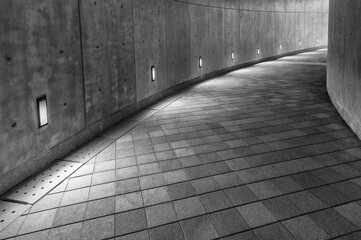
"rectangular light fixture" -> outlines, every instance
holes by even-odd
[[[231,60],[234,60],[234,52],[232,50],[231,55]]]
[[[281,43],[279,47],[280,49],[281,51],[283,47]]]
[[[48,116],[47,103],[47,99],[45,94],[44,96],[37,98],[37,106],[38,116],[39,128],[43,127],[44,126],[48,125]]]
[[[320,41],[318,37],[316,41],[317,41],[318,44]]]
[[[257,48],[257,54],[260,55],[260,50],[261,49]]]
[[[298,44],[300,47],[302,45],[302,41],[300,40]]]
[[[199,57],[199,68],[202,68],[203,64],[203,62],[202,57]]]
[[[152,66],[151,69],[151,80],[153,83],[156,79],[156,75],[155,66]]]

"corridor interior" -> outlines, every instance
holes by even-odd
[[[326,88],[327,49],[285,57],[244,68],[193,85],[172,97],[165,104],[159,103],[157,110],[139,113],[143,118],[126,131],[117,125],[102,136],[113,136],[112,131],[124,130],[120,136],[110,138],[106,148],[81,166],[78,170],[34,204],[26,205],[24,212],[0,233],[0,239],[95,239],[140,240],[183,239],[192,240],[213,239],[236,240],[297,239],[301,240],[320,239],[361,239],[361,142],[340,116],[329,99]]]

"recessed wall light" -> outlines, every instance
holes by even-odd
[[[280,50],[284,49],[283,48],[282,44],[280,44],[279,47]]]
[[[155,66],[152,66],[151,69],[151,80],[153,83],[156,79],[156,73]]]
[[[231,60],[234,60],[234,52],[231,52]]]
[[[47,98],[45,94],[44,96],[37,98],[37,104],[38,118],[39,128],[43,127],[47,125],[48,125],[48,115],[47,102]]]
[[[199,57],[199,68],[202,68],[203,64],[203,62],[202,57]]]
[[[257,48],[257,54],[260,55],[260,50],[261,49]]]
[[[302,45],[302,41],[300,40],[298,44],[300,47]]]
[[[318,37],[316,41],[317,41],[318,44],[320,41]]]

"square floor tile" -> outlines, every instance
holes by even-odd
[[[188,198],[180,200],[174,202],[174,206],[178,217],[178,219],[182,220],[183,219],[192,217],[204,214],[205,213],[206,213],[204,208],[199,199],[199,197],[190,197],[192,198]]]
[[[237,186],[239,187],[235,187],[224,190],[225,193],[230,200],[233,204],[235,206],[248,203],[253,202],[258,200],[258,197],[246,186]]]
[[[325,184],[325,182],[318,178],[314,175],[308,172],[303,172],[305,173],[301,173],[290,176],[298,183],[303,187],[306,189],[311,188],[317,187]]]
[[[248,163],[247,162],[244,158],[236,158],[238,159],[234,159],[225,161],[225,162],[230,168],[231,169],[235,171],[244,169],[249,168],[252,166]]]
[[[146,176],[143,176],[139,178],[140,182],[141,189],[145,189],[157,187],[165,185],[165,184],[162,172],[157,174],[150,175]]]
[[[144,209],[140,209],[138,210],[130,211],[122,213],[116,214],[115,217],[115,231],[116,235],[122,235],[134,232],[148,228],[147,227],[147,223]]]
[[[82,221],[84,218],[86,207],[86,203],[82,203],[80,204],[72,205],[59,208],[58,209],[55,217],[53,223],[53,227],[55,227],[72,223],[80,221]]]
[[[298,215],[301,215],[303,212],[285,196],[281,196],[281,197],[274,198],[263,201],[263,203],[275,217],[279,220],[288,219],[286,218],[294,217]]]
[[[318,240],[327,239],[327,235],[325,231],[323,230],[307,216],[303,216],[295,218],[282,222],[282,223],[288,230],[291,233],[298,239],[303,240]]]
[[[245,205],[237,208],[237,209],[248,224],[251,228],[253,228],[267,224],[277,221],[277,220],[267,208],[260,202]]]
[[[163,161],[167,160],[176,159],[177,157],[174,151],[172,150],[167,150],[169,151],[157,152],[155,153],[156,157],[158,160],[159,161]]]
[[[350,200],[350,199],[338,191],[334,188],[330,186],[325,186],[316,188],[310,190],[310,192],[318,198],[324,203],[329,206],[333,206],[335,205],[342,204]]]
[[[89,187],[91,183],[92,175],[84,175],[86,176],[82,176],[74,178],[69,179],[66,189],[67,191],[81,188],[88,187]]]
[[[148,227],[150,228],[161,225],[177,221],[177,217],[172,203],[164,203],[162,204],[153,206],[145,208],[147,219]]]
[[[143,207],[143,200],[141,192],[133,192],[135,193],[130,193],[116,196],[115,199],[115,211],[118,212],[122,212],[134,209]]]
[[[184,233],[187,240],[206,240],[218,238],[219,236],[210,220],[207,216],[199,216],[201,217],[197,217],[182,221],[181,220],[181,225]]]
[[[325,210],[313,213],[309,215],[312,220],[320,227],[325,231],[326,231],[329,237],[335,237],[355,231],[358,228],[347,220],[340,214],[334,210],[332,209],[327,209]]]
[[[217,162],[215,163],[211,163],[206,165],[206,166],[209,171],[211,175],[221,174],[223,173],[227,173],[232,171],[228,166],[226,163],[222,162]]]
[[[288,199],[292,201],[296,206],[304,212],[310,212],[326,208],[326,205],[318,198],[309,191],[303,191],[301,192],[296,193],[288,195],[287,194]]]
[[[200,195],[200,199],[207,212],[212,212],[216,211],[230,207],[232,207],[232,203],[228,200],[227,196],[221,191],[217,191],[217,192],[208,193],[206,194]]]
[[[176,170],[181,168],[181,165],[179,160],[177,159],[172,159],[174,160],[169,160],[160,162],[159,165],[161,169],[163,172],[168,171]]]
[[[58,240],[80,240],[82,231],[83,223],[81,222],[82,223],[77,223],[51,229],[50,231],[47,239]]]
[[[110,238],[114,236],[114,216],[112,215],[113,216],[109,216],[86,221],[84,223],[82,231],[82,240],[95,240],[107,238]]]
[[[195,180],[194,180],[191,182],[194,188],[198,194],[199,194],[205,193],[217,190],[220,188],[216,181],[215,181],[213,177],[206,177],[208,178],[203,178]]]
[[[179,223],[172,223],[174,224],[170,224],[155,228],[151,229],[150,232],[150,239],[153,240],[161,240],[159,239],[166,240],[184,240],[185,238],[180,225]]]
[[[169,201],[171,200],[167,190],[167,187],[161,187],[159,188],[155,188],[147,190],[143,190],[142,193],[144,201],[144,205],[147,206],[156,204]]]
[[[179,160],[182,166],[184,167],[188,167],[195,166],[203,164],[202,163],[198,157],[199,156],[189,156],[187,157],[179,158]]]
[[[254,232],[258,238],[260,240],[276,240],[274,239],[281,240],[296,240],[286,229],[282,224],[278,223],[274,223],[274,224],[262,227],[254,230]]]
[[[180,170],[177,170],[165,172],[163,174],[164,179],[166,184],[171,184],[179,182],[182,182],[188,180],[188,178],[184,170],[182,169],[178,169]]]
[[[227,188],[239,185],[243,183],[238,177],[235,173],[227,173],[223,174],[214,176],[213,177],[221,188]]]
[[[79,203],[83,202],[88,200],[89,192],[89,188],[81,188],[83,189],[79,189],[65,192],[62,198],[61,202],[61,206],[62,206]]]
[[[232,208],[233,209],[230,209],[214,213],[211,214],[210,217],[217,231],[220,235],[221,236],[223,236],[235,233],[246,230],[249,228],[247,224],[236,209]]]
[[[341,182],[330,185],[341,193],[348,197],[348,198],[352,200],[356,200],[361,199],[361,186],[351,181],[345,181]]]
[[[157,161],[156,155],[153,153],[150,154],[138,155],[136,157],[137,164],[143,164],[155,162]]]
[[[111,214],[113,214],[115,210],[115,198],[113,197],[108,197],[110,198],[99,199],[101,200],[92,201],[88,202],[87,205],[85,216],[85,220],[86,219],[94,218]]]
[[[180,183],[168,186],[168,192],[172,200],[175,200],[183,198],[190,197],[196,195],[196,194],[195,190],[190,182],[182,182],[184,183]]]
[[[137,166],[133,166],[133,167],[122,168],[120,169],[116,169],[116,179],[118,180],[122,180],[131,178],[138,177],[138,171]]]
[[[257,183],[246,185],[248,186],[250,190],[252,190],[259,199],[264,199],[273,197],[278,196],[284,194],[270,181],[263,181]]]
[[[161,170],[158,163],[150,163],[148,164],[140,165],[138,166],[139,176],[148,175],[157,173],[161,172]]]
[[[114,169],[115,169],[115,160],[109,160],[111,161],[99,162],[95,163],[94,172],[98,172],[107,171]]]
[[[111,182],[113,183],[109,183],[93,186],[90,189],[89,196],[89,200],[93,200],[97,199],[102,198],[113,196],[115,195],[115,182]]]
[[[202,165],[198,166],[196,166],[187,168],[185,169],[186,173],[190,179],[194,179],[206,177],[210,175],[210,173],[206,167]]]
[[[115,174],[115,170],[111,170],[109,171],[94,173],[92,176],[92,185],[96,185],[106,183],[115,181],[116,177]]]
[[[335,210],[339,213],[345,218],[349,221],[356,226],[361,227],[361,206],[354,202],[352,203],[350,203],[336,207]]]
[[[133,156],[131,157],[116,159],[116,168],[122,168],[129,167],[133,166],[137,164],[136,162],[136,158]]]
[[[137,178],[134,178],[130,179],[119,181],[116,182],[116,194],[123,194],[140,190],[140,186],[139,179]]]
[[[212,152],[213,153],[207,153],[198,155],[198,157],[204,164],[216,162],[220,161],[221,159],[216,153]]]
[[[280,177],[282,178],[277,178],[270,181],[280,190],[280,191],[286,194],[303,190],[303,187],[294,181],[292,178],[288,177]]]

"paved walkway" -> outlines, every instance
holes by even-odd
[[[264,63],[239,70],[194,86],[187,94],[147,119],[96,156],[62,184],[34,205],[28,213],[21,216],[0,234],[0,239],[116,239],[120,240],[205,239],[246,239],[250,240],[283,239],[340,239],[361,239],[361,188],[361,142],[343,121],[329,100],[325,86],[326,70],[326,50],[321,50]]]

